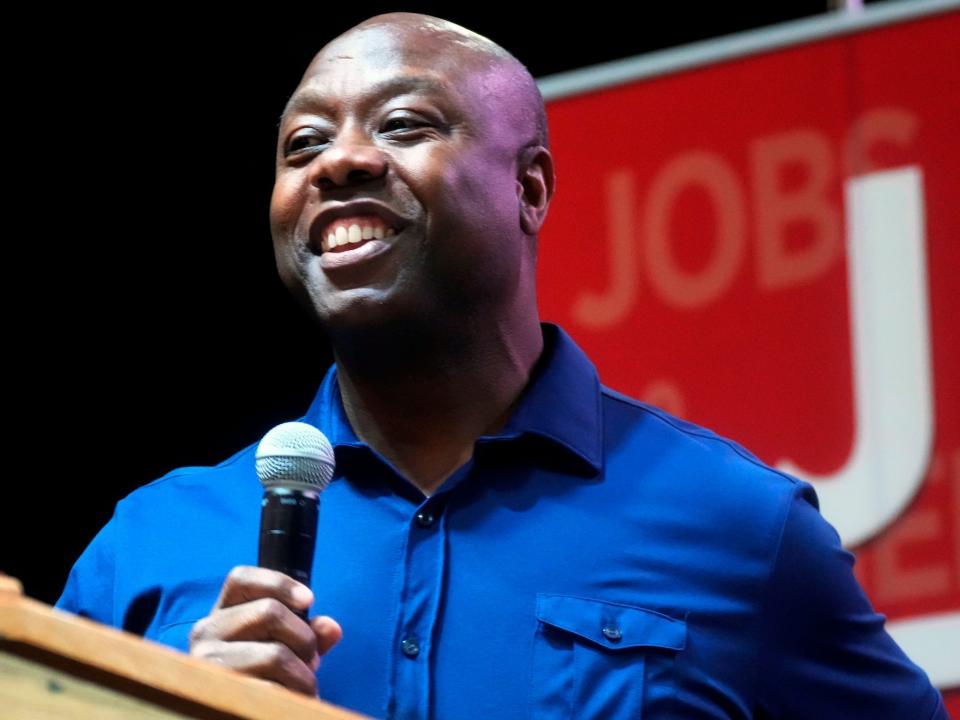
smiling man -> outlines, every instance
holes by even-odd
[[[767,467],[736,443],[602,386],[590,361],[559,327],[538,321],[535,286],[536,242],[556,187],[542,100],[526,68],[491,41],[445,20],[395,12],[368,20],[332,41],[314,57],[280,122],[270,219],[280,277],[332,338],[335,360],[302,420],[322,429],[336,449],[337,473],[324,495],[311,589],[271,570],[255,568],[260,492],[251,445],[214,468],[180,468],[129,495],[77,562],[57,605],[240,670],[381,718],[946,718],[939,694],[891,639],[852,575],[852,557],[819,514],[812,486]],[[294,612],[312,605],[318,614],[305,623]]]
[[[535,84],[522,65],[488,40],[450,24],[413,15],[395,14],[370,20],[328,45],[312,62],[290,100],[280,123],[276,179],[270,214],[279,272],[286,285],[318,319],[331,336],[344,406],[353,429],[420,490],[429,494],[471,457],[476,437],[500,429],[542,350],[535,289],[536,240],[554,189],[553,165],[546,144],[542,102]]]

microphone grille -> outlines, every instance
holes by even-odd
[[[280,424],[268,431],[259,443],[256,453],[256,471],[259,479],[265,488],[280,487],[295,489],[313,489],[321,491],[327,487],[334,473],[335,462],[333,449],[327,437],[311,424],[295,421]]]

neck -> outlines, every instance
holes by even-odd
[[[513,315],[496,323],[432,317],[429,322],[394,324],[380,331],[332,336],[343,405],[351,424],[358,437],[380,453],[427,496],[450,475],[472,457],[474,441],[481,435],[497,432],[507,422],[544,346],[535,304],[531,313]]]

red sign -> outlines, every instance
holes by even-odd
[[[733,437],[767,461],[815,483],[825,514],[857,556],[856,573],[894,637],[943,690],[952,714],[959,715],[960,679],[960,303],[960,145],[956,142],[960,104],[960,13],[954,10],[841,32],[803,30],[788,44],[606,87],[551,99],[550,84],[545,85],[558,180],[556,197],[541,242],[540,289],[543,317],[563,324],[594,359],[606,384]]]

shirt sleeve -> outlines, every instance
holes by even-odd
[[[109,625],[115,625],[114,600],[115,572],[115,541],[116,513],[89,544],[72,567],[61,595],[53,607],[66,611]]]
[[[876,612],[853,574],[854,555],[843,548],[837,531],[819,514],[817,497],[811,484],[799,481],[791,497],[765,603],[758,673],[759,679],[757,718],[840,719],[862,717],[874,720],[949,720],[939,691],[932,686],[926,674],[909,659],[884,628],[886,617]]]

